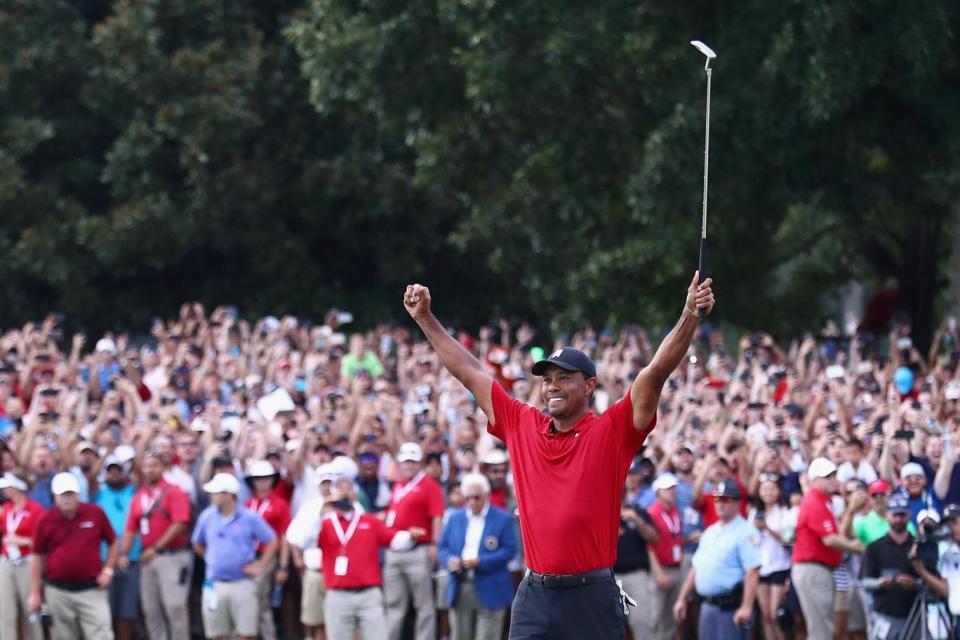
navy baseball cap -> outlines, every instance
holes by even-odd
[[[734,480],[721,480],[716,486],[713,492],[714,497],[722,497],[727,498],[738,499],[742,498],[739,486]]]
[[[911,511],[907,497],[902,495],[894,495],[889,499],[887,506],[887,512],[895,514],[905,514],[909,515]]]
[[[546,359],[536,362],[530,371],[537,376],[542,376],[548,366],[554,365],[568,371],[577,372],[582,372],[587,378],[596,377],[596,368],[594,363],[586,354],[579,350],[569,347],[563,347],[555,351]]]

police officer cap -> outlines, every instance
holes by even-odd
[[[740,489],[737,483],[732,480],[721,480],[716,486],[713,492],[714,497],[721,497],[738,499],[742,498]]]

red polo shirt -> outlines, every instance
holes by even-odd
[[[358,514],[360,520],[355,531],[348,541],[346,547],[342,546],[330,516],[325,516],[322,521],[318,541],[318,546],[322,552],[322,570],[326,589],[351,589],[380,586],[382,581],[379,557],[380,547],[388,546],[397,532],[388,528],[375,516],[368,514]],[[344,555],[348,558],[346,574],[342,576],[335,575],[336,557]],[[339,519],[343,533],[346,534],[351,522],[338,513],[333,515]]]
[[[820,563],[832,567],[838,567],[843,557],[842,552],[826,546],[822,541],[825,536],[837,534],[838,530],[836,519],[830,507],[831,502],[830,497],[811,487],[802,500],[798,517],[795,543],[792,557],[793,563],[808,562]]]
[[[435,480],[419,472],[413,479],[396,483],[393,489],[391,499],[386,512],[386,526],[400,530],[406,530],[412,527],[419,527],[428,532],[418,543],[432,542],[433,527],[432,522],[433,518],[443,516],[445,508],[443,492],[440,486]]]
[[[16,510],[11,501],[6,502],[0,510],[0,536],[13,535],[32,538],[38,522],[45,511],[42,506],[28,498],[22,509]],[[7,545],[2,546],[3,556],[15,559],[25,559],[30,552],[31,545],[17,545],[19,554],[15,551],[11,552]]]
[[[154,547],[170,526],[178,522],[189,525],[191,513],[190,501],[185,492],[176,486],[162,480],[153,487],[144,485],[134,494],[126,525],[126,531],[140,534],[142,544],[145,549]],[[183,532],[177,536],[167,545],[167,549],[178,549],[188,546],[188,533],[185,527]],[[147,513],[151,514],[146,519],[147,525],[144,529],[140,519]]]
[[[261,516],[274,531],[278,539],[282,540],[292,519],[290,508],[288,502],[274,493],[262,500],[252,496],[246,503],[247,508]],[[266,545],[258,542],[257,551],[262,552]]]
[[[491,385],[495,425],[487,425],[491,434],[507,443],[513,469],[515,494],[519,509],[526,564],[536,573],[571,574],[612,567],[615,562],[622,492],[629,466],[647,435],[655,426],[655,416],[642,432],[633,427],[633,409],[629,394],[598,416],[589,412],[573,427],[557,434],[550,434],[552,419],[544,413],[509,396],[498,383]]]
[[[97,505],[81,502],[73,519],[66,519],[56,507],[47,510],[37,523],[33,544],[33,553],[46,556],[46,576],[50,581],[79,583],[93,583],[102,569],[101,554],[101,542],[113,543],[116,537],[113,529],[102,509]]]
[[[657,544],[651,547],[660,564],[667,567],[679,567],[682,560],[683,534],[683,520],[679,511],[675,506],[665,509],[658,499],[648,509],[648,514],[658,530],[659,538]]]

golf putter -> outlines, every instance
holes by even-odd
[[[698,264],[699,276],[699,281],[703,282],[707,277],[707,256],[708,252],[707,235],[708,189],[710,115],[711,97],[711,82],[712,70],[710,66],[712,60],[716,57],[716,53],[708,46],[697,39],[689,43],[706,57],[705,69],[707,84],[706,103],[703,183],[702,214],[702,222]],[[704,318],[706,314],[704,310],[698,310],[698,317]]]

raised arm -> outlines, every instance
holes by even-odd
[[[457,341],[449,335],[430,309],[431,297],[428,288],[418,284],[407,286],[404,296],[404,305],[407,311],[419,326],[435,351],[444,367],[471,392],[491,424],[495,424],[492,400],[492,390],[493,379],[480,362]]]
[[[699,272],[696,272],[689,286],[683,311],[677,324],[664,339],[648,366],[641,370],[634,382],[630,391],[633,408],[634,427],[638,429],[645,429],[656,413],[660,396],[663,386],[670,375],[686,355],[699,324],[698,311],[705,310],[708,314],[716,303],[711,287],[713,278],[707,278],[703,283],[699,283]]]

